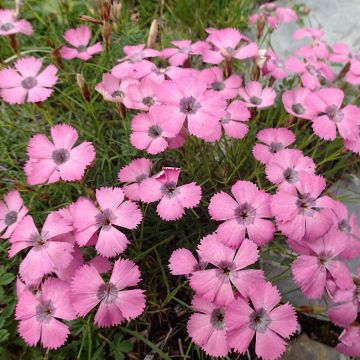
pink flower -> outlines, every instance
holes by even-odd
[[[235,98],[242,82],[242,79],[237,75],[232,75],[225,79],[224,80],[223,69],[216,67],[213,67],[202,70],[200,74],[200,79],[206,83],[209,90],[213,92],[216,92],[224,97],[226,100]]]
[[[27,148],[27,152],[29,159],[25,165],[25,172],[27,176],[27,181],[29,185],[34,185],[47,183],[49,184],[54,183],[60,180],[67,181],[71,181],[80,180],[84,175],[85,169],[91,164],[95,157],[95,150],[91,142],[86,141],[75,147],[73,147],[78,137],[78,132],[71,126],[64,124],[58,124],[50,128],[51,135],[53,142],[49,141],[45,135],[41,134],[34,135],[29,141]]]
[[[267,50],[265,55],[266,59],[264,64],[262,68],[262,74],[263,76],[270,75],[272,78],[277,79],[282,79],[287,77],[288,75],[286,67],[286,64],[282,61],[280,59],[272,50]]]
[[[227,355],[230,349],[227,341],[225,324],[224,319],[226,309],[208,301],[199,296],[195,296],[192,300],[192,307],[195,311],[191,316],[187,324],[187,331],[193,342],[199,346],[210,356],[222,357]]]
[[[255,144],[252,151],[255,158],[257,160],[264,164],[270,163],[275,154],[290,145],[295,142],[295,136],[289,129],[285,128],[270,128],[261,130],[257,133],[256,137],[261,143]]]
[[[69,285],[61,280],[53,278],[48,278],[41,286],[41,292],[40,296],[36,296],[28,291],[22,294],[16,307],[16,318],[19,322],[18,332],[28,345],[35,346],[39,341],[44,348],[51,349],[56,349],[62,346],[65,342],[70,332],[68,326],[59,320],[63,320],[70,321],[76,318],[75,313],[70,302],[69,293]]]
[[[244,104],[249,107],[254,107],[260,109],[262,109],[273,105],[276,97],[276,92],[272,89],[266,86],[263,90],[261,83],[255,81],[251,81],[246,84],[244,88],[239,88],[239,94],[243,100]]]
[[[20,265],[19,273],[24,280],[28,282],[34,281],[43,276],[49,274],[57,269],[64,269],[69,265],[73,257],[72,254],[74,245],[70,242],[66,240],[66,236],[74,229],[58,214],[54,212],[48,215],[40,233],[37,229],[31,216],[27,215],[22,220],[17,226],[10,239],[11,247],[8,255],[12,257],[22,250],[30,247],[30,249]]]
[[[344,140],[344,147],[349,150],[355,153],[360,155],[360,127],[359,125],[358,130],[356,136],[353,140]]]
[[[265,360],[274,360],[279,358],[285,351],[285,347],[286,343],[283,339],[288,339],[296,330],[298,325],[295,310],[289,303],[277,306],[280,301],[280,295],[276,287],[274,287],[268,282],[258,282],[251,287],[249,292],[250,304],[240,297],[230,306],[225,313],[225,323],[227,327],[227,337],[230,346],[243,355],[248,348],[252,339],[256,335],[255,351],[257,356]]]
[[[220,64],[224,60],[229,62],[234,58],[242,60],[257,56],[258,48],[256,43],[252,42],[235,28],[226,28],[224,29],[213,29],[206,40],[216,48],[214,50],[204,49],[202,53],[202,58],[205,63],[216,64]]]
[[[89,44],[91,36],[91,32],[88,26],[83,25],[73,29],[66,30],[63,36],[66,41],[74,47],[61,46],[60,53],[61,57],[67,60],[78,58],[84,61],[90,60],[94,54],[99,53],[103,51],[102,44],[98,42],[90,47]]]
[[[87,265],[83,265],[76,273],[71,283],[71,298],[73,306],[79,316],[84,316],[99,304],[100,304],[95,315],[95,323],[100,327],[108,327],[118,325],[124,321],[136,318],[142,313],[145,307],[145,300],[144,291],[139,289],[127,289],[137,285],[140,280],[140,272],[138,266],[131,261],[126,259],[119,259],[115,262],[110,279],[105,282],[95,267]]]
[[[352,59],[357,57],[358,55],[357,54],[352,52],[350,48],[345,44],[343,43],[335,43],[332,47],[332,52],[330,55],[329,59],[331,62],[342,63],[351,61]]]
[[[181,130],[183,122],[179,117],[170,119],[166,109],[162,106],[155,106],[150,108],[149,113],[139,113],[131,120],[131,128],[132,132],[130,138],[131,145],[140,150],[145,150],[150,154],[157,154],[164,151],[168,146],[167,138],[174,138]]]
[[[342,138],[349,140],[354,140],[356,137],[360,123],[359,119],[360,115],[360,108],[353,105],[348,105],[342,108],[341,108],[344,96],[344,94],[342,90],[335,88],[323,88],[318,91],[311,94],[305,99],[305,102],[309,108],[316,114],[312,119],[312,127],[315,133],[321,138],[325,140],[335,140],[337,128]]]
[[[102,82],[98,83],[95,88],[104,98],[107,101],[119,103],[125,103],[127,98],[129,85],[136,84],[137,80],[136,79],[126,78],[120,79],[116,77],[109,73],[105,73],[102,78]]]
[[[231,138],[240,139],[244,138],[248,131],[248,127],[245,123],[250,119],[251,115],[247,108],[240,100],[235,100],[230,103],[226,109],[226,113],[224,117],[220,121],[221,125],[224,130],[225,134]]]
[[[127,96],[124,102],[125,106],[130,109],[143,110],[147,111],[153,106],[160,103],[159,102],[156,95],[158,87],[159,87],[159,83],[156,82],[149,78],[145,78],[138,83],[132,84],[128,87],[127,92]]]
[[[182,66],[185,62],[185,61],[189,59],[189,56],[194,55],[200,55],[205,49],[209,47],[207,43],[203,41],[198,41],[192,44],[191,40],[174,40],[170,43],[177,48],[166,48],[161,51],[161,58],[167,58],[170,64],[174,66]]]
[[[0,201],[0,238],[4,239],[8,239],[12,234],[20,222],[25,216],[28,212],[28,210],[24,204],[22,199],[18,191],[13,190],[7,193],[4,197],[3,201]]]
[[[332,221],[329,211],[329,207],[330,197],[321,195],[327,185],[323,177],[314,175],[302,171],[298,175],[299,180],[295,185],[297,191],[281,190],[271,197],[271,210],[276,219],[277,225],[284,235],[292,239],[297,240],[304,238],[312,241],[319,238],[329,231],[332,225]]]
[[[169,268],[172,275],[189,275],[191,274],[200,268],[200,264],[193,255],[190,250],[183,248],[179,248],[173,252],[169,260]]]
[[[226,245],[237,248],[247,236],[252,241],[260,246],[265,244],[272,240],[275,231],[275,227],[271,221],[266,219],[271,217],[270,204],[270,195],[261,190],[254,184],[248,181],[239,181],[232,186],[231,191],[235,199],[226,193],[222,192],[217,193],[210,199],[209,208],[209,213],[213,220],[224,221],[217,229],[216,231],[220,240]]]
[[[177,185],[180,172],[180,168],[163,167],[161,171],[156,175],[143,181],[140,186],[140,197],[142,201],[149,203],[157,201],[160,201],[157,207],[157,213],[162,219],[168,221],[180,219],[184,215],[185,209],[195,208],[199,204],[201,197],[201,187],[194,182],[179,186]]]
[[[346,73],[346,77],[345,78],[347,82],[351,84],[356,86],[360,85],[360,60],[358,59],[351,61],[350,70]]]
[[[225,116],[225,101],[221,95],[207,90],[207,83],[194,76],[185,76],[181,78],[171,81],[165,81],[159,89],[157,96],[161,103],[164,104],[162,108],[168,119],[170,118],[172,123],[184,123],[187,119],[187,126],[190,133],[191,134],[207,141],[213,141],[219,138],[221,134],[221,126],[219,120]]]
[[[266,165],[265,173],[268,180],[272,183],[277,185],[279,189],[285,190],[289,190],[293,189],[299,181],[299,172],[305,172],[311,174],[315,174],[315,165],[312,158],[303,155],[302,151],[295,149],[283,149],[274,155],[271,162]]]
[[[300,287],[305,296],[311,299],[316,299],[321,297],[326,289],[328,295],[332,296],[337,288],[344,290],[353,288],[353,283],[351,274],[345,265],[335,258],[344,250],[345,246],[341,238],[336,237],[332,231],[327,234],[315,240],[304,242],[299,242],[305,250],[301,252],[305,254],[299,256],[292,265],[291,269],[295,281]]]
[[[142,220],[142,214],[136,203],[129,201],[125,201],[124,191],[118,187],[103,187],[96,190],[96,199],[100,209],[98,209],[92,201],[87,199],[78,200],[76,205],[74,217],[74,227],[76,231],[75,236],[77,243],[81,246],[86,245],[94,235],[97,236],[96,249],[99,254],[106,257],[113,257],[123,252],[127,247],[129,242],[125,234],[117,228],[135,229]]]
[[[311,38],[313,42],[309,45],[304,45],[298,50],[293,53],[302,56],[307,59],[314,59],[327,60],[330,56],[328,46],[324,41],[320,40],[324,33],[324,32],[318,29],[314,28],[299,28],[293,35],[293,40],[297,40],[305,38]]]
[[[235,297],[232,286],[234,286],[241,296],[247,296],[250,284],[257,280],[263,279],[263,275],[262,270],[244,269],[257,261],[259,256],[256,244],[246,239],[242,242],[237,251],[221,243],[215,234],[206,236],[202,239],[198,247],[198,252],[203,262],[207,262],[211,267],[193,272],[190,278],[190,285],[198,295],[202,296],[203,298],[220,306],[228,305],[234,301]]]
[[[321,30],[316,28],[298,28],[293,34],[293,39],[295,40],[299,40],[305,38],[310,38],[315,39],[313,40],[319,39],[324,36],[325,33]]]
[[[350,326],[349,328],[345,329],[343,333],[339,336],[340,343],[336,346],[336,350],[344,354],[351,356],[356,357],[360,356],[360,327],[358,326]]]
[[[283,93],[282,97],[282,101],[285,108],[288,113],[298,118],[307,119],[312,119],[315,115],[314,111],[310,108],[306,104],[305,100],[310,93],[311,95],[311,90],[307,88],[296,88],[291,90],[287,90]]]
[[[69,282],[70,282],[73,277],[76,270],[80,268],[83,265],[84,261],[81,251],[78,245],[74,243],[74,246],[72,254],[72,259],[70,263],[66,267],[62,268],[56,268],[54,271],[58,278],[64,281]]]
[[[30,103],[41,102],[47,99],[51,95],[53,91],[52,87],[54,86],[58,79],[56,75],[58,69],[53,65],[48,65],[44,70],[40,72],[43,63],[41,59],[37,59],[33,57],[19,58],[15,63],[15,69],[11,68],[6,68],[0,71],[0,91],[3,101],[13,104],[21,104],[26,102]]]
[[[126,196],[131,200],[136,201],[140,201],[140,186],[143,181],[150,176],[152,166],[152,162],[148,159],[144,158],[140,158],[134,160],[124,167],[119,171],[118,176],[119,181],[127,183],[127,184],[123,186],[123,190]]]
[[[275,11],[278,22],[278,24],[286,23],[299,20],[298,19],[298,17],[296,13],[293,9],[285,7],[277,7]]]
[[[0,9],[0,36],[6,36],[14,34],[19,33],[29,36],[33,33],[33,29],[31,23],[26,20],[18,20],[13,10],[7,9]]]

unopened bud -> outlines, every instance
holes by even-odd
[[[266,61],[266,54],[267,50],[265,49],[259,49],[258,52],[257,57],[256,55],[255,62],[256,64],[261,70],[264,65]]]
[[[257,23],[257,39],[260,39],[263,33],[263,32],[265,25],[265,20],[263,16],[260,16]]]
[[[150,48],[154,48],[155,46],[158,33],[158,20],[154,18],[151,24],[147,41],[147,47]]]
[[[82,75],[78,73],[76,76],[76,80],[79,87],[82,95],[85,101],[90,102],[91,98],[90,90],[88,85],[85,79]]]
[[[117,24],[120,20],[122,5],[123,4],[118,1],[114,1],[111,7],[110,19]]]
[[[22,5],[23,7],[23,2],[25,1],[21,0],[16,0],[15,3],[15,17],[19,17],[21,9]]]
[[[81,15],[79,18],[80,21],[96,24],[103,24],[103,22],[102,21],[86,15]]]
[[[308,15],[311,11],[311,9],[305,5],[304,7],[303,5],[302,11],[301,11],[303,15]]]
[[[103,38],[105,42],[107,48],[109,48],[110,44],[112,29],[110,24],[107,20],[103,25],[102,32]]]
[[[104,22],[108,22],[110,19],[111,7],[111,2],[108,0],[104,0],[102,1],[101,10],[101,18],[103,21]]]
[[[133,12],[131,15],[130,20],[131,18],[131,22],[136,23],[138,23],[140,18],[140,16],[138,12]]]

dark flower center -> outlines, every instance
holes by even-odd
[[[336,122],[341,122],[344,116],[342,112],[337,109],[339,108],[335,105],[330,105],[332,106],[328,106],[325,110],[325,114],[332,120]]]
[[[317,69],[312,65],[308,64],[306,67],[309,73],[314,76],[318,77],[320,74],[319,70]]]
[[[58,149],[52,152],[52,158],[55,163],[55,164],[59,165],[63,164],[68,161],[70,157],[70,153],[68,150],[64,149]]]
[[[342,220],[338,223],[338,228],[340,231],[350,233],[352,229],[349,223],[344,219]]]
[[[225,87],[225,86],[224,82],[217,81],[219,82],[214,82],[211,84],[211,88],[216,91],[220,91],[224,89]]]
[[[254,331],[262,333],[265,333],[268,327],[271,322],[271,319],[269,315],[265,309],[261,308],[256,310],[250,315],[250,326]]]
[[[82,53],[87,51],[87,46],[85,45],[80,45],[76,48],[78,52]]]
[[[123,98],[125,94],[124,93],[123,91],[119,90],[115,90],[111,95],[113,98],[118,97]]]
[[[116,287],[113,283],[109,282],[110,283],[105,283],[99,286],[97,293],[97,295],[98,299],[106,304],[112,304],[116,299],[118,295],[118,291]]]
[[[55,310],[53,305],[51,301],[47,301],[42,304],[37,305],[36,310],[36,317],[38,321],[43,322],[48,322],[52,319],[54,311]]]
[[[35,77],[30,76],[28,77],[27,77],[23,80],[22,80],[21,84],[24,89],[29,90],[37,86],[38,81],[37,80]]]
[[[296,103],[292,105],[292,108],[293,112],[299,115],[301,115],[305,113],[305,109],[302,104],[298,103]]]
[[[115,219],[115,215],[113,213],[110,209],[106,209],[102,211],[102,213],[96,215],[95,218],[96,223],[101,226],[105,228],[105,230],[109,227],[114,220]]]
[[[226,113],[226,114],[221,120],[221,124],[227,124],[231,121],[231,117],[230,113]]]
[[[16,211],[9,211],[5,216],[5,217],[4,221],[6,226],[10,226],[11,225],[17,221],[18,215]]]
[[[251,104],[256,105],[260,105],[262,103],[262,99],[258,97],[254,96],[252,96],[249,100]]]
[[[281,143],[272,142],[269,146],[269,151],[273,154],[277,153],[278,152],[284,148],[283,144]]]
[[[6,32],[14,28],[14,25],[11,23],[4,23],[6,24],[2,24],[0,27],[0,30]]]
[[[162,133],[162,129],[157,125],[152,125],[148,130],[148,136],[155,139],[156,138],[158,138]]]
[[[224,329],[225,325],[224,318],[224,309],[220,308],[216,308],[218,309],[214,309],[211,315],[211,316],[210,320],[213,327],[220,330]]]
[[[135,181],[138,183],[139,183],[148,177],[146,174],[142,174],[138,176],[137,176]]]
[[[287,182],[292,184],[296,182],[298,179],[298,174],[294,169],[288,168],[283,173],[284,178]]]
[[[142,103],[147,106],[149,107],[154,105],[155,101],[154,101],[153,97],[147,96],[148,97],[144,97],[142,100]]]
[[[164,184],[163,184],[161,188],[161,192],[166,196],[169,198],[171,198],[175,197],[178,193],[179,191],[176,186],[176,183],[172,182],[168,182]]]
[[[195,114],[201,107],[200,103],[196,101],[196,98],[192,96],[189,97],[180,99],[180,111],[186,114]]]
[[[235,216],[238,222],[239,223],[244,225],[253,223],[255,219],[256,214],[256,210],[249,204],[245,202],[235,209]]]
[[[298,198],[297,205],[300,214],[308,216],[312,216],[313,212],[313,210],[316,210],[315,207],[316,206],[315,199],[314,199],[308,194],[303,194],[299,199]]]
[[[32,242],[33,240],[34,246],[35,248],[39,248],[46,244],[47,240],[45,236],[42,236],[37,233],[35,233],[31,236]]]

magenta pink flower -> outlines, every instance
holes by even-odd
[[[12,257],[22,250],[31,247],[21,264],[19,272],[21,276],[25,281],[30,282],[36,280],[44,275],[49,274],[57,269],[64,269],[69,265],[73,257],[72,255],[74,244],[66,240],[66,237],[73,229],[58,213],[54,212],[48,215],[40,234],[37,229],[31,216],[27,215],[22,220],[17,226],[10,239],[11,247],[9,251],[9,256]]]
[[[340,342],[336,347],[336,350],[344,354],[355,357],[359,357],[360,355],[360,327],[358,326],[351,326],[347,328],[346,328],[339,338]]]
[[[144,291],[139,289],[127,289],[137,285],[140,280],[140,272],[138,266],[131,261],[126,259],[119,259],[115,262],[110,279],[105,282],[95,267],[87,265],[83,265],[76,273],[71,283],[71,296],[73,307],[79,316],[84,316],[99,304],[95,317],[95,323],[100,327],[108,327],[118,325],[125,320],[129,321],[141,315],[145,307],[145,298]]]
[[[131,128],[132,132],[130,138],[131,145],[140,150],[145,150],[151,154],[157,154],[164,151],[168,146],[167,138],[173,138],[180,132],[183,122],[179,117],[169,120],[169,116],[166,110],[163,106],[155,106],[150,108],[149,113],[139,113],[131,120]]]
[[[307,119],[312,119],[315,115],[314,111],[310,108],[306,104],[305,100],[310,93],[311,95],[311,90],[307,88],[296,88],[291,90],[287,90],[283,93],[282,97],[282,101],[285,108],[288,113],[298,118]]]
[[[104,98],[107,101],[119,103],[125,103],[128,95],[128,89],[129,85],[136,84],[137,80],[136,79],[126,78],[120,79],[116,77],[109,73],[105,73],[102,78],[102,82],[98,83],[95,88]]]
[[[124,167],[119,171],[118,176],[119,181],[127,184],[123,186],[123,190],[126,196],[131,200],[136,201],[140,201],[140,185],[144,180],[150,176],[152,166],[152,162],[148,159],[144,158],[140,158],[134,160]]]
[[[186,209],[194,208],[199,204],[201,197],[201,187],[194,182],[184,185],[178,186],[178,180],[181,169],[179,168],[163,167],[161,171],[156,175],[143,181],[140,185],[140,197],[143,202],[149,203],[157,201],[160,201],[157,207],[157,213],[162,219],[168,221],[180,219],[184,214]]]
[[[242,60],[257,56],[258,48],[256,43],[252,42],[235,28],[226,28],[224,29],[213,29],[206,40],[215,47],[213,50],[209,49],[203,49],[202,56],[204,62],[212,64],[220,64],[223,60],[230,61],[234,58]]]
[[[330,197],[321,195],[327,185],[323,177],[314,175],[301,171],[298,175],[299,180],[295,185],[297,191],[281,190],[271,197],[271,210],[276,219],[277,225],[284,235],[292,239],[297,240],[303,239],[312,241],[319,238],[329,231],[333,224],[329,208]]]
[[[169,268],[172,275],[189,275],[191,274],[200,268],[200,264],[193,255],[190,250],[183,248],[179,248],[173,252],[169,260]]]
[[[82,253],[78,245],[74,243],[74,246],[72,254],[72,259],[70,263],[66,267],[62,268],[55,268],[54,272],[60,280],[67,281],[65,282],[70,282],[73,277],[75,272],[84,264],[84,259],[82,255]]]
[[[321,138],[325,140],[335,140],[336,136],[336,129],[338,129],[341,137],[347,140],[354,140],[357,135],[360,122],[360,108],[353,105],[348,105],[342,108],[342,103],[344,98],[344,94],[342,90],[335,88],[324,88],[311,94],[305,99],[305,102],[309,108],[316,114],[312,119],[312,127],[315,133]]]
[[[257,356],[265,360],[274,360],[279,358],[285,351],[285,347],[286,343],[284,339],[288,339],[296,330],[298,325],[295,310],[289,303],[277,306],[280,301],[280,295],[276,287],[273,286],[268,282],[261,281],[251,285],[249,292],[250,304],[240,297],[225,311],[225,322],[227,329],[227,337],[230,346],[243,355],[248,348],[252,339],[256,334],[255,351]]]
[[[340,63],[349,62],[358,57],[358,54],[352,52],[351,50],[346,44],[342,43],[335,43],[332,47],[332,52],[330,55],[329,60],[332,62]]]
[[[90,47],[89,44],[91,36],[91,32],[88,26],[83,25],[76,28],[66,30],[63,36],[64,38],[72,47],[62,46],[59,52],[60,52],[61,57],[67,60],[78,58],[84,61],[90,60],[94,54],[102,52],[102,43],[98,42]]]
[[[224,130],[225,134],[231,138],[240,139],[244,138],[248,131],[248,127],[245,123],[249,120],[251,116],[250,112],[247,108],[240,100],[235,100],[230,103],[226,109],[226,113],[224,117],[220,121],[221,125]]]
[[[292,265],[291,269],[295,281],[300,287],[305,296],[311,299],[316,299],[321,297],[325,290],[331,297],[337,288],[347,290],[353,288],[353,283],[351,274],[345,265],[340,261],[335,259],[344,249],[346,245],[342,241],[342,239],[335,236],[335,233],[329,232],[328,234],[315,240],[300,243],[304,249],[303,254],[298,257]]]
[[[7,193],[4,197],[3,201],[0,201],[0,238],[4,239],[8,239],[12,234],[20,222],[25,216],[28,212],[28,210],[24,204],[22,199],[18,191],[13,190]]]
[[[48,183],[49,184],[54,183],[60,180],[67,181],[71,181],[80,180],[84,175],[85,169],[91,164],[95,157],[95,150],[91,142],[86,141],[75,147],[73,147],[78,138],[78,132],[72,127],[66,124],[58,124],[50,128],[51,135],[53,142],[49,141],[45,135],[41,134],[34,135],[29,141],[27,148],[27,152],[29,159],[25,165],[25,172],[27,176],[27,180],[28,184],[33,185]]]
[[[325,41],[320,40],[324,33],[324,32],[318,29],[314,28],[299,28],[293,35],[293,39],[297,40],[305,38],[311,38],[312,40],[311,44],[302,46],[300,49],[293,52],[298,55],[302,56],[307,59],[312,59],[327,60],[330,54],[329,51],[328,46]]]
[[[213,220],[224,221],[217,229],[216,231],[220,240],[226,245],[237,248],[243,241],[247,237],[260,246],[265,244],[272,240],[275,230],[275,225],[267,218],[271,218],[270,203],[270,195],[261,190],[254,184],[248,181],[239,181],[232,186],[231,191],[233,197],[224,192],[220,192],[216,194],[210,199],[209,208],[209,213]]]
[[[189,335],[194,343],[202,348],[209,356],[222,357],[227,355],[230,349],[227,341],[226,332],[226,328],[224,318],[226,309],[208,301],[199,296],[195,295],[192,301],[192,307],[195,311],[191,316],[187,324],[187,330]]]
[[[148,111],[151,107],[159,103],[156,95],[158,91],[159,83],[154,81],[150,78],[145,78],[138,83],[132,84],[128,87],[127,92],[127,96],[125,99],[124,104],[127,108],[131,109],[142,110]]]
[[[272,50],[267,50],[265,55],[266,59],[264,64],[262,68],[262,74],[263,76],[270,75],[272,78],[277,79],[282,79],[287,77],[288,73],[286,68],[286,64],[282,61],[280,59]]]
[[[53,91],[52,87],[54,86],[58,79],[56,75],[58,69],[53,65],[48,65],[44,70],[40,72],[43,63],[41,59],[37,59],[33,57],[19,58],[15,63],[15,69],[11,68],[6,68],[0,71],[0,92],[2,99],[6,102],[13,104],[21,104],[26,102],[30,103],[41,102],[47,99],[51,95]]]
[[[22,20],[17,18],[14,11],[9,9],[0,9],[0,36],[5,36],[12,35],[17,33],[21,33],[25,35],[29,36],[33,33],[33,29],[31,23],[26,20]]]
[[[291,190],[295,188],[296,184],[300,181],[299,176],[299,172],[305,172],[311,174],[315,174],[315,164],[311,158],[303,155],[302,151],[295,149],[283,149],[274,155],[271,162],[266,165],[265,173],[268,180],[272,183],[277,185],[280,190]]]
[[[56,349],[62,346],[65,342],[70,332],[68,326],[59,320],[65,320],[67,321],[74,320],[76,316],[69,297],[69,285],[65,282],[55,278],[48,278],[41,286],[41,290],[40,295],[36,296],[29,291],[24,292],[19,299],[16,309],[15,317],[19,322],[18,330],[20,335],[28,345],[35,346],[39,341],[44,348],[51,349]]]
[[[241,77],[237,75],[232,75],[225,79],[223,73],[223,69],[216,67],[210,67],[212,68],[207,68],[201,71],[199,78],[206,83],[209,90],[220,94],[227,100],[235,98],[241,85],[242,81]]]
[[[205,299],[220,306],[228,305],[235,299],[235,295],[232,286],[234,286],[241,296],[247,296],[250,284],[257,280],[261,280],[264,276],[262,270],[246,269],[249,265],[255,264],[259,256],[256,244],[246,239],[241,244],[237,251],[225,245],[214,234],[206,236],[202,239],[198,247],[198,254],[202,261],[207,263],[211,266],[203,270],[199,270],[192,273],[190,279],[190,285],[194,291]]]
[[[74,227],[76,231],[75,236],[77,243],[81,246],[85,246],[95,234],[97,238],[96,245],[96,249],[99,254],[106,257],[112,257],[122,253],[127,247],[129,242],[125,234],[117,228],[135,229],[142,220],[142,214],[136,203],[129,201],[125,201],[124,191],[118,187],[103,187],[96,190],[96,199],[100,209],[90,200],[86,199],[77,200],[74,217]]]
[[[244,104],[249,107],[254,107],[260,109],[262,109],[273,105],[276,97],[276,92],[272,88],[266,87],[263,90],[261,83],[255,81],[251,81],[246,84],[244,88],[239,88],[239,94],[243,100]]]
[[[261,130],[257,133],[256,138],[262,143],[258,143],[254,146],[252,151],[255,158],[257,160],[264,164],[270,163],[275,154],[290,145],[295,142],[295,136],[289,129],[285,128],[269,128]]]

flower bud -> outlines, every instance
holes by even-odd
[[[89,87],[83,75],[78,73],[76,76],[76,80],[79,87],[82,95],[85,101],[90,102],[91,98],[91,95]]]
[[[154,48],[155,46],[158,33],[158,20],[154,18],[151,24],[147,41],[147,47],[150,48]]]

